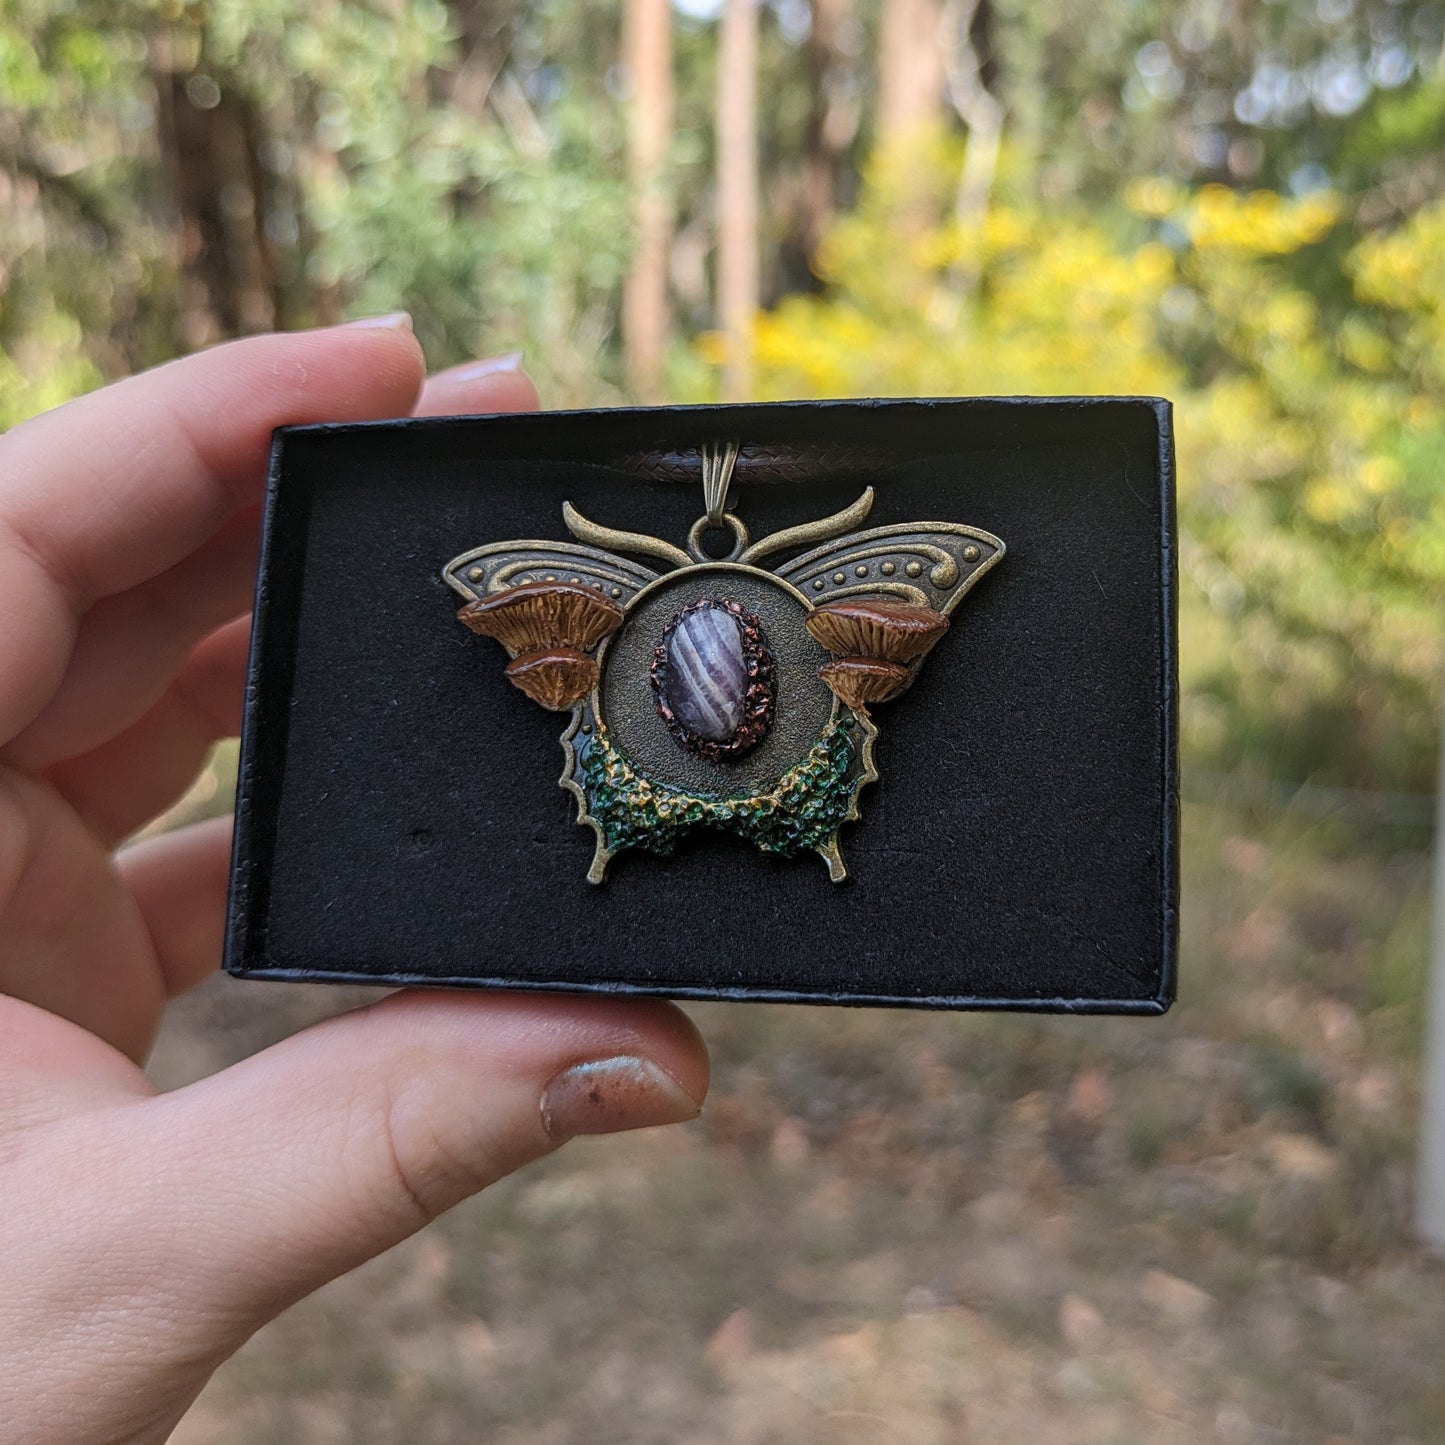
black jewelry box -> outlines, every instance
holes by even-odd
[[[1169,403],[1149,398],[1013,398],[799,403],[594,411],[282,428],[273,447],[242,749],[226,966],[233,975],[274,979],[646,993],[694,998],[1160,1014],[1173,1001],[1178,909],[1174,474]],[[756,538],[839,512],[875,488],[868,528],[932,522],[962,523],[1003,540],[1008,552],[970,591],[906,694],[874,708],[878,780],[858,796],[860,819],[841,828],[848,880],[835,884],[818,856],[774,857],[725,832],[695,829],[670,858],[633,850],[612,858],[602,884],[586,881],[595,840],[559,779],[568,713],[543,711],[504,677],[505,651],[462,626],[442,568],[460,553],[513,539],[570,540],[563,503],[603,526],[682,542],[703,510],[701,455],[720,438],[740,441],[732,505]]]

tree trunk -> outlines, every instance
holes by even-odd
[[[852,0],[812,0],[812,23],[806,47],[812,98],[804,136],[805,153],[803,195],[803,249],[808,270],[817,277],[816,251],[833,218],[836,202],[836,185],[840,161],[856,135],[860,112],[856,95],[850,94],[846,82],[847,57],[844,48],[844,35],[851,17]]]
[[[188,346],[197,347],[227,336],[270,329],[277,323],[280,302],[275,260],[264,226],[266,200],[261,169],[257,161],[258,129],[246,98],[186,64],[176,67],[168,65],[169,45],[158,39],[155,81],[159,105],[159,136],[179,231],[182,290],[179,319],[181,335]]]
[[[878,50],[878,87],[876,107],[876,141],[882,146],[916,137],[943,122],[945,89],[944,61],[940,36],[941,0],[884,0],[879,21]]]
[[[955,215],[960,231],[981,231],[987,214],[998,163],[1003,127],[1003,108],[985,83],[989,71],[988,36],[991,14],[986,0],[948,0],[944,13],[943,50],[950,99],[968,131],[967,146],[955,202]],[[980,274],[977,261],[960,261],[953,268],[952,279],[956,296],[961,300],[976,288]]]
[[[758,0],[726,0],[721,22],[716,103],[718,237],[718,313],[726,350],[722,390],[726,400],[744,400],[752,393],[752,329],[759,302],[757,87]]]
[[[661,400],[661,367],[670,324],[668,278],[675,207],[667,180],[667,160],[672,136],[674,103],[670,0],[628,0],[623,19],[623,59],[632,85],[628,154],[634,234],[631,263],[622,296],[622,331],[626,371],[632,392],[649,404]]]
[[[1438,785],[1432,929],[1426,1007],[1426,1022],[1415,1205],[1415,1226],[1420,1238],[1434,1253],[1445,1254],[1445,729],[1442,729],[1442,766]]]

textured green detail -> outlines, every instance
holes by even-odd
[[[860,754],[851,717],[830,721],[806,756],[784,774],[768,792],[752,796],[715,798],[699,796],[653,781],[636,770],[614,746],[601,726],[578,750],[578,773],[588,812],[600,828],[606,849],[613,854],[632,847],[670,856],[684,833],[694,827],[713,827],[736,833],[766,852],[791,856],[826,845],[851,813]]]

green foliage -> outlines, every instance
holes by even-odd
[[[615,51],[616,10],[594,6],[583,20],[561,5],[530,7],[506,52],[493,56],[460,34],[461,14],[436,0],[315,6],[299,0],[210,0],[204,5],[118,4],[97,15],[29,0],[0,10],[0,89],[9,115],[0,140],[13,203],[0,214],[0,255],[8,269],[0,338],[12,366],[0,372],[0,420],[12,421],[61,395],[218,338],[229,330],[304,325],[406,307],[435,365],[528,343],[533,375],[578,399],[605,393],[615,302],[630,244],[619,107],[605,92],[602,67]],[[590,25],[599,66],[551,74],[546,56],[582,43]],[[237,294],[238,320],[231,324],[197,285],[209,269]],[[187,211],[186,180],[219,217]],[[37,366],[52,377],[43,391],[14,375]],[[94,364],[76,371],[69,352]]]
[[[505,124],[456,94],[457,40],[450,11],[436,1],[375,10],[356,4],[321,13],[295,0],[275,0],[266,11],[243,0],[212,0],[215,60],[251,90],[262,113],[275,109],[310,119],[313,145],[298,197],[312,242],[304,266],[311,287],[340,293],[347,313],[362,314],[406,306],[433,361],[443,363],[529,340],[536,374],[588,391],[611,320],[611,300],[625,268],[628,240],[625,191],[620,181],[621,126],[614,107],[575,90],[552,97],[543,114],[533,109],[518,78],[498,77],[508,94]]]
[[[48,410],[97,385],[101,376],[83,350],[81,328],[74,318],[56,309],[36,318],[21,341],[10,350],[0,350],[0,429],[5,429],[39,412]]]
[[[995,85],[1010,112],[1010,133],[1024,145],[1023,160],[1043,196],[1108,203],[1122,176],[1164,173],[1192,185],[1215,181],[1285,190],[1311,174],[1354,193],[1376,185],[1407,154],[1426,155],[1432,126],[1425,114],[1445,31],[1445,8],[1436,0],[1325,0],[1316,4],[1220,5],[1217,0],[1101,0],[1087,6],[996,0],[992,52],[1000,70]]]

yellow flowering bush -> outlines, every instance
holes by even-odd
[[[765,398],[877,395],[1159,393],[1177,402],[1186,616],[1186,724],[1197,753],[1227,765],[1264,757],[1275,771],[1423,787],[1431,774],[1445,534],[1445,203],[1425,210],[1396,232],[1360,238],[1345,199],[1326,191],[1295,198],[1209,185],[1193,193],[1157,176],[1129,180],[1113,212],[1036,204],[1002,193],[983,218],[963,225],[951,212],[957,155],[941,143],[930,152],[932,191],[910,170],[875,162],[856,211],[838,221],[822,252],[823,294],[789,298],[755,323],[756,393]]]

